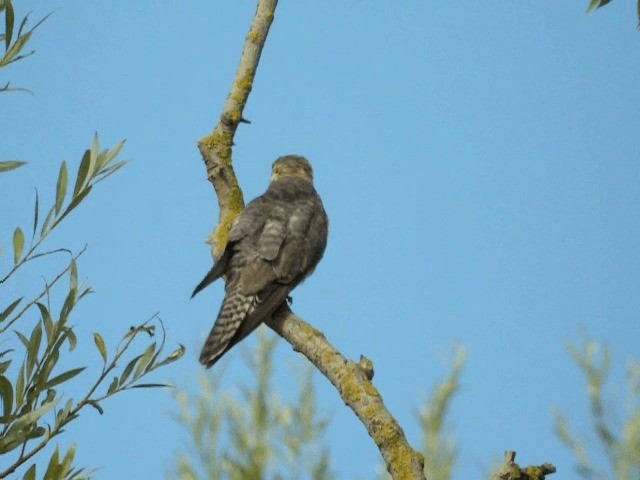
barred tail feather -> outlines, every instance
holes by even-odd
[[[246,296],[237,290],[227,292],[217,319],[205,343],[200,356],[200,362],[208,368],[212,366],[222,355],[237,343],[240,339],[236,338],[238,333],[254,302],[254,296]]]

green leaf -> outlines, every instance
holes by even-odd
[[[78,194],[85,186],[86,181],[88,176],[90,164],[90,151],[86,150],[81,161],[78,171],[76,181],[74,188],[73,197],[75,198]]]
[[[77,284],[78,286],[77,277],[78,273],[77,272],[77,264],[75,259],[72,259],[70,263],[70,286],[71,290],[76,291],[77,291]]]
[[[105,165],[111,163],[120,153],[124,145],[125,145],[126,139],[120,142],[110,151],[108,155],[108,159]]]
[[[25,238],[23,233],[19,226],[14,231],[13,239],[14,255],[14,263],[17,264],[23,251],[24,247],[24,242]]]
[[[57,429],[62,425],[67,422],[70,412],[73,403],[71,399],[69,399],[63,408],[57,411],[56,415],[55,428]]]
[[[17,406],[21,406],[23,404],[25,392],[24,368],[24,363],[22,363],[16,378],[16,387],[14,393],[16,400],[15,402]]]
[[[32,464],[23,477],[23,480],[35,480],[36,478],[36,464]]]
[[[65,382],[76,376],[80,373],[86,369],[86,367],[82,367],[80,368],[76,368],[63,373],[51,379],[45,384],[43,388],[51,388],[55,386]]]
[[[56,401],[46,403],[42,406],[23,415],[18,417],[14,425],[15,428],[23,428],[36,423],[38,420],[52,410],[59,401],[59,399],[54,400]]]
[[[24,297],[21,297],[9,305],[5,310],[0,313],[0,323],[1,323],[6,320],[13,311],[16,308],[23,298]]]
[[[72,328],[66,327],[64,329],[66,337],[67,337],[69,345],[69,351],[73,351],[76,348],[77,344],[77,339],[75,334]]]
[[[138,355],[129,362],[123,371],[123,372],[120,377],[119,384],[122,385],[127,381],[134,367],[138,361],[142,356],[143,355]]]
[[[103,408],[100,405],[97,401],[93,400],[88,400],[87,403],[94,408],[102,415],[104,412]]]
[[[138,379],[149,364],[155,352],[156,345],[154,341],[147,349],[146,349],[141,358],[137,366],[134,374],[134,378]]]
[[[172,352],[168,357],[158,364],[158,367],[164,365],[174,362],[180,359],[184,354],[186,349],[185,348],[181,343],[179,347],[179,348]]]
[[[64,475],[71,470],[71,467],[75,456],[76,450],[76,444],[73,444],[69,449],[61,463],[61,473]]]
[[[13,385],[4,375],[0,375],[0,398],[2,401],[3,411],[3,415],[2,419],[0,423],[8,423],[10,420],[11,414],[13,407]]]
[[[14,332],[18,337],[23,344],[25,348],[28,348],[29,342],[25,335],[20,332],[16,330]]]
[[[108,388],[107,394],[111,394],[117,389],[119,384],[118,382],[118,378],[116,377],[114,377],[109,387]]]
[[[57,445],[54,453],[51,458],[44,476],[45,479],[58,480],[59,478],[60,465],[59,460],[59,448]]]
[[[0,375],[5,373],[8,369],[10,365],[12,362],[12,360],[6,360],[8,361],[0,362]]]
[[[131,386],[130,388],[160,388],[160,387],[164,388],[168,388],[171,386],[167,384],[155,383],[142,383],[140,384],[136,384]]]
[[[39,322],[32,331],[28,346],[27,347],[27,364],[26,368],[27,376],[30,377],[38,359],[38,355],[42,336],[42,327]]]
[[[20,167],[26,164],[28,162],[20,161],[0,161],[0,173],[6,172]]]
[[[63,161],[61,165],[57,182],[56,191],[55,209],[56,215],[60,212],[67,190],[68,176],[67,171],[66,162]]]
[[[35,237],[35,236],[39,219],[39,200],[38,191],[36,188],[35,192],[36,194],[35,198],[34,215],[34,219],[32,237],[32,241]]]
[[[100,353],[103,359],[103,363],[106,364],[108,359],[106,346],[104,341],[102,337],[99,333],[94,333],[94,342]]]
[[[90,164],[89,168],[88,177],[90,180],[95,175],[96,169],[97,160],[100,152],[100,148],[99,139],[97,132],[95,132],[93,142],[91,147],[90,156]]]
[[[109,176],[114,173],[127,163],[126,161],[120,161],[122,162],[118,162],[113,165],[103,169],[100,173],[100,178],[93,183],[97,183],[105,179]]]
[[[63,305],[60,312],[60,321],[63,326],[66,322],[70,313],[73,309],[76,303],[76,290],[70,289]]]
[[[6,8],[5,19],[5,50],[7,50],[11,44],[12,37],[13,33],[14,23],[15,18],[14,15],[14,10],[10,1],[3,4]]]
[[[49,312],[47,308],[43,303],[37,302],[36,304],[40,311],[42,322],[44,326],[47,339],[47,347],[51,347],[54,341],[55,327]]]
[[[48,231],[49,224],[52,219],[54,215],[55,210],[55,206],[53,206],[49,211],[42,225],[41,232],[41,237],[44,237]]]

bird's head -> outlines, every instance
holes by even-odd
[[[274,182],[285,178],[296,177],[301,178],[311,183],[313,182],[313,171],[310,162],[304,157],[296,155],[287,155],[278,158],[273,164],[271,181]]]

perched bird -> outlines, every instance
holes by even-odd
[[[221,356],[255,329],[285,302],[290,292],[308,276],[312,273],[323,255],[326,246],[328,233],[328,219],[322,203],[313,185],[313,171],[310,163],[302,156],[289,155],[278,158],[273,164],[271,182],[266,192],[248,204],[231,226],[228,242],[222,255],[193,292],[192,297],[215,280],[224,276],[226,281],[225,296],[217,318],[200,355],[200,362],[209,369]]]

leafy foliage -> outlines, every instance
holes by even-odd
[[[92,338],[103,366],[87,392],[76,400],[62,390],[69,389],[86,369],[73,354],[78,342],[74,328],[69,321],[74,309],[92,290],[78,279],[78,260],[83,251],[75,255],[65,249],[44,250],[45,239],[84,201],[96,184],[118,170],[125,163],[115,161],[124,143],[120,143],[112,150],[101,150],[97,134],[92,145],[84,154],[71,191],[67,166],[63,163],[57,177],[55,199],[45,215],[41,217],[39,197],[36,193],[33,222],[30,228],[15,227],[12,238],[13,251],[6,274],[0,274],[0,291],[6,291],[15,275],[38,258],[67,252],[70,257],[52,280],[46,280],[39,292],[27,302],[26,295],[19,296],[0,306],[0,344],[4,349],[0,354],[0,454],[4,466],[0,478],[12,476],[17,470],[31,462],[23,477],[27,480],[37,478],[36,456],[89,406],[103,414],[102,402],[112,396],[132,388],[155,387],[163,385],[140,382],[151,372],[180,358],[184,352],[182,345],[169,355],[163,356],[165,338],[161,320],[155,315],[146,322],[127,331],[111,355],[101,334],[95,332]],[[86,479],[89,473],[73,466],[76,448],[74,444],[63,456],[56,448],[48,463],[42,479]],[[161,341],[147,341],[140,345],[141,334],[154,339],[158,324],[162,330]],[[62,278],[68,278],[68,287],[63,287]],[[140,354],[132,352],[141,347]]]
[[[447,415],[454,397],[458,393],[460,386],[460,378],[463,371],[466,359],[466,351],[460,347],[454,349],[451,369],[444,380],[436,383],[432,389],[430,397],[420,409],[418,416],[422,437],[422,450],[425,460],[425,470],[430,480],[451,480],[454,467],[457,461],[458,451],[454,437],[447,428]]]
[[[5,32],[0,34],[0,42],[4,42],[4,53],[0,60],[0,68],[5,67],[13,63],[23,59],[35,53],[34,49],[25,53],[24,50],[32,35],[36,28],[40,26],[50,15],[50,14],[40,20],[31,28],[27,30],[27,26],[29,19],[29,14],[23,17],[18,28],[17,32],[15,32],[15,12],[11,0],[0,0],[0,14],[4,14],[4,22]],[[4,86],[0,87],[0,92],[15,91],[30,91],[23,88],[11,88],[8,81]]]
[[[586,445],[594,442],[587,442],[572,432],[566,419],[559,412],[555,413],[556,432],[565,445],[573,451],[577,461],[577,470],[583,478],[591,480],[609,479],[624,480],[635,480],[640,478],[640,364],[631,360],[627,373],[628,387],[628,401],[627,416],[621,423],[613,420],[620,412],[611,410],[604,394],[604,388],[610,372],[611,363],[608,349],[594,342],[586,342],[580,349],[572,344],[568,347],[570,354],[586,378],[592,429],[595,436],[596,449],[589,450]],[[596,466],[593,459],[603,454],[606,459],[608,466]]]
[[[170,473],[167,478],[186,480],[207,479],[255,479],[310,478],[320,480],[336,478],[331,470],[328,449],[322,446],[322,440],[328,420],[318,415],[311,368],[307,370],[302,377],[297,401],[291,404],[282,403],[274,389],[272,376],[272,359],[277,337],[266,335],[262,326],[258,331],[258,345],[252,355],[245,357],[257,385],[242,387],[240,396],[234,396],[220,391],[222,372],[209,376],[202,375],[200,379],[200,392],[192,395],[183,391],[176,394],[180,410],[177,421],[184,426],[189,436],[191,448],[178,456],[175,471]]]

